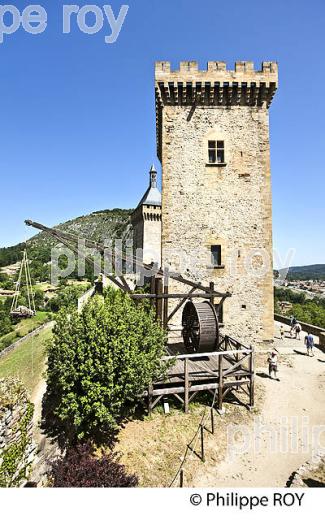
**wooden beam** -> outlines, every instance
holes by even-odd
[[[168,301],[167,297],[169,292],[169,273],[168,269],[165,270],[164,281],[164,294],[165,298],[163,301],[163,326],[165,330],[167,330],[168,322]]]
[[[214,352],[204,353],[188,354],[184,354],[172,356],[164,356],[161,358],[163,361],[167,361],[173,359],[183,359],[187,358],[189,359],[202,358],[206,358],[223,356],[225,355],[225,351],[218,351]],[[248,353],[252,352],[252,349],[241,349],[239,350],[235,350],[227,351],[226,353],[229,357],[237,353],[244,353],[242,352]]]
[[[181,302],[179,302],[168,317],[167,320],[167,322],[169,322],[182,306],[190,297],[194,292],[197,289],[194,287],[192,287],[187,296],[182,298]]]
[[[132,299],[167,299],[178,299],[183,298],[188,299],[190,293],[174,293],[170,294],[170,293],[166,294],[162,293],[149,294],[147,293],[143,294],[139,293],[141,294],[129,294]],[[214,292],[215,293],[197,293],[193,294],[193,297],[198,298],[205,298],[209,299],[212,297],[218,297],[218,293]]]
[[[163,299],[162,301],[163,296],[167,296],[168,298],[168,295],[164,295],[162,294],[162,290],[163,282],[161,277],[158,275],[155,279],[155,283],[156,303],[156,319],[161,323],[162,323],[163,313]]]
[[[122,277],[121,274],[119,277],[126,291],[126,292],[131,293],[131,289],[123,275]]]

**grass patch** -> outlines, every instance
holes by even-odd
[[[0,338],[0,351],[7,347],[18,339],[23,337],[37,328],[48,321],[49,317],[47,312],[38,311],[35,316],[27,319],[20,320],[15,326],[13,331],[5,335]]]
[[[43,331],[31,338],[29,338],[24,341],[12,351],[0,358],[0,378],[11,377],[19,378],[24,385],[28,390],[31,393],[40,381],[45,368],[46,350],[47,342],[52,338],[52,331],[49,329]]]

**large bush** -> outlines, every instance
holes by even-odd
[[[134,487],[138,485],[138,480],[136,476],[127,474],[124,466],[120,464],[116,454],[103,455],[102,457],[96,457],[90,444],[79,445],[68,450],[64,458],[54,462],[52,468],[50,475],[52,479],[54,487]]]
[[[98,296],[93,298],[80,315],[75,311],[60,310],[54,330],[54,340],[49,350],[48,363],[48,398],[53,404],[53,412],[60,426],[69,438],[91,436],[101,433],[111,433],[117,429],[119,421],[135,409],[141,395],[151,381],[161,373],[161,357],[164,352],[165,334],[154,318],[153,314],[145,309],[141,304],[137,305],[124,293],[111,289],[106,292],[104,299]]]

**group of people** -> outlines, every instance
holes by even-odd
[[[278,377],[278,357],[279,353],[277,349],[274,348],[269,354],[268,359],[269,373],[269,377],[278,381],[280,381]],[[302,330],[301,324],[299,324],[293,315],[290,319],[290,336],[292,337],[293,334],[295,334],[295,339],[300,339],[300,333]],[[304,343],[306,346],[308,356],[314,356],[313,347],[314,349],[314,339],[312,333],[307,333],[304,339]],[[284,327],[285,326],[281,325],[280,330],[281,341],[284,339],[285,333]]]
[[[290,319],[290,334],[291,338],[294,334],[295,339],[301,340],[300,339],[300,334],[302,330],[301,324],[297,322],[296,318],[293,316],[291,316]],[[285,331],[283,325],[281,325],[280,330],[281,341],[282,340],[283,340],[285,336]]]

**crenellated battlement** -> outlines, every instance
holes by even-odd
[[[227,106],[232,105],[269,107],[278,85],[278,66],[276,62],[263,62],[260,70],[255,70],[253,61],[236,61],[234,70],[228,70],[225,61],[212,61],[208,62],[206,70],[199,70],[198,61],[182,61],[178,70],[172,70],[170,62],[164,61],[158,61],[155,66],[156,96],[158,107],[166,105],[223,105]]]
[[[199,70],[199,66],[197,61],[181,61],[179,69],[171,70],[171,63],[167,61],[157,61],[155,65],[156,79],[165,74],[173,74],[177,75],[191,73],[197,73],[200,75],[206,75],[211,72],[225,72],[231,75],[235,73],[253,73],[257,75],[266,74],[276,74],[277,77],[278,69],[277,62],[272,62],[268,61],[262,62],[262,68],[259,70],[255,70],[253,61],[239,61],[235,62],[235,69],[227,69],[227,64],[223,61],[208,61],[206,70]]]

